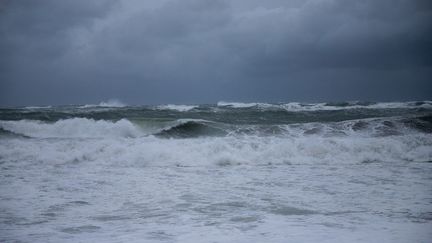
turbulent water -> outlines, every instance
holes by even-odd
[[[99,105],[5,108],[0,110],[0,242],[381,242],[430,242],[432,235],[432,101],[379,103],[361,102],[321,103],[317,104],[285,103],[280,104],[219,102],[213,105],[184,105],[126,106],[120,103],[103,103]]]

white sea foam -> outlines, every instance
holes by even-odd
[[[278,107],[278,105],[266,103],[250,103],[232,102],[227,102],[221,101],[217,103],[217,106],[221,107],[240,108],[249,108],[253,107],[262,108],[271,108]]]
[[[97,104],[89,104],[82,106],[78,107],[81,108],[87,108],[102,107],[106,107],[119,108],[124,107],[127,105],[125,104],[119,100],[115,99],[112,99],[105,102],[103,101],[96,105]]]
[[[286,128],[294,136],[278,137],[236,136],[214,137],[202,137],[190,139],[162,139],[152,136],[139,136],[144,131],[126,119],[115,122],[76,118],[45,124],[37,121],[0,121],[1,128],[37,137],[33,139],[9,136],[0,137],[0,166],[5,175],[0,177],[1,200],[7,202],[0,205],[3,219],[0,226],[6,230],[0,235],[0,242],[48,242],[284,242],[288,239],[296,242],[427,242],[431,237],[431,216],[430,190],[432,184],[430,163],[418,163],[432,160],[432,137],[428,133],[410,132],[392,136],[374,136],[368,126],[360,128],[362,132],[353,131],[352,126],[356,121],[327,124],[295,124]],[[317,127],[343,129],[347,136],[327,136],[323,133],[304,134],[304,130]],[[370,119],[366,121],[372,129],[378,127],[381,121]],[[201,120],[181,119],[171,122],[173,125],[190,121],[209,122]]]
[[[198,107],[198,105],[182,105],[169,104],[165,105],[161,105],[156,107],[156,109],[163,110],[173,110],[182,112],[189,111],[193,109]]]
[[[378,138],[325,138],[321,137],[281,138],[232,137],[188,139],[159,139],[154,137],[85,139],[0,139],[0,165],[5,174],[0,179],[1,199],[8,202],[0,205],[5,219],[0,224],[6,231],[0,235],[0,241],[63,242],[247,242],[284,242],[288,239],[299,242],[428,242],[432,235],[430,231],[430,189],[432,185],[430,163],[413,163],[404,161],[423,161],[432,157],[431,138],[425,135]]]
[[[425,101],[420,104],[415,104],[418,102],[383,102],[370,104],[366,104],[362,105],[357,102],[348,102],[346,106],[342,106],[334,105],[326,103],[313,103],[309,104],[305,103],[304,104],[296,102],[281,104],[280,107],[289,111],[311,111],[324,110],[329,111],[334,110],[357,109],[398,109],[421,108],[432,108],[432,101]]]
[[[221,101],[217,103],[217,106],[225,107],[240,108],[247,108],[256,106],[260,103],[250,103],[232,102],[227,102]]]
[[[247,164],[251,165],[270,164],[295,164],[326,163],[330,164],[371,162],[414,161],[423,162],[432,160],[432,138],[427,134],[416,134],[400,136],[382,137],[333,137],[305,136],[297,138],[237,137],[202,138],[190,139],[161,139],[153,137],[129,138],[109,138],[113,136],[106,134],[104,139],[66,140],[40,140],[12,139],[6,142],[2,139],[2,148],[0,152],[4,158],[58,161],[94,161],[146,165],[160,166],[175,165],[195,166]],[[133,127],[122,131],[123,135],[136,132]],[[108,132],[115,124],[103,130],[97,129],[101,132]],[[69,129],[61,130],[70,136]],[[44,133],[51,133],[48,128]],[[56,136],[60,135],[57,130]]]
[[[249,136],[273,136],[289,138],[299,138],[311,136],[332,137],[350,137],[354,139],[361,137],[384,137],[388,136],[418,134],[422,132],[422,124],[417,124],[418,128],[413,125],[406,125],[402,117],[389,117],[387,118],[372,118],[325,123],[316,122],[279,125],[232,125],[201,119],[180,119],[169,121],[161,121],[156,123],[153,121],[141,121],[139,120],[134,123],[126,119],[122,119],[117,121],[101,120],[97,120],[85,118],[76,118],[61,120],[54,122],[46,122],[35,120],[0,121],[0,128],[13,133],[35,138],[120,138],[131,137],[133,138],[150,135],[157,135],[159,132],[168,130],[187,123],[193,123],[201,128],[185,127],[180,130],[184,136],[197,137],[203,137],[215,135],[205,133],[217,129],[220,131],[219,136],[225,135],[234,137]],[[206,126],[211,130],[205,130]],[[179,131],[173,133],[173,137]]]
[[[49,123],[31,120],[9,121],[0,121],[0,127],[8,131],[27,136],[38,138],[92,138],[115,137],[136,137],[144,135],[143,131],[127,119],[123,119],[115,122],[102,120],[96,120],[84,118],[74,118],[72,119],[60,120],[54,123]]]
[[[248,108],[255,107],[259,109],[281,109],[289,111],[317,111],[321,110],[326,111],[336,110],[355,109],[400,109],[421,108],[425,108],[432,109],[432,101],[424,101],[418,102],[414,101],[408,102],[383,102],[368,104],[363,104],[360,102],[349,102],[344,105],[335,105],[327,103],[302,103],[298,102],[282,103],[275,104],[267,103],[252,103],[230,102],[225,102],[221,101],[217,103],[217,106],[223,107],[238,108]]]

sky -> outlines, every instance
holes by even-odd
[[[312,102],[353,100],[378,101],[432,100],[432,1],[428,0],[165,0],[73,0],[66,1],[49,0],[2,0],[0,4],[0,106],[83,104],[93,104],[112,99],[120,100],[126,104],[213,103],[220,101],[259,102]]]

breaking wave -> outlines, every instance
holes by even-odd
[[[320,103],[311,104],[297,103],[270,104],[266,103],[238,103],[220,102],[216,105],[172,105],[117,108],[125,105],[111,101],[97,105],[57,107],[51,108],[0,109],[0,160],[5,161],[18,161],[33,160],[45,163],[94,162],[121,165],[133,164],[157,166],[173,165],[190,166],[212,165],[223,166],[243,164],[254,165],[312,163],[360,163],[404,161],[427,162],[432,161],[432,101],[379,103],[363,102]],[[114,107],[108,109],[97,107]]]
[[[96,105],[97,104],[89,104],[82,106],[78,107],[81,108],[89,108],[102,107],[119,108],[125,107],[127,105],[122,102],[118,100],[114,99],[104,102],[100,102],[100,103]]]
[[[330,111],[334,110],[357,109],[400,109],[423,108],[432,109],[432,101],[423,101],[401,102],[381,102],[377,103],[373,102],[363,102],[359,101],[347,102],[340,102],[318,103],[305,103],[295,102],[274,104],[268,103],[252,103],[230,102],[225,102],[221,101],[217,103],[217,107],[240,108],[257,108],[262,110],[271,109],[280,109],[288,111]]]
[[[200,107],[197,105],[179,105],[170,104],[166,105],[161,105],[156,107],[156,109],[161,110],[172,110],[182,112],[189,111],[191,110]]]
[[[217,103],[217,106],[222,107],[240,108],[247,108],[261,106],[265,106],[267,105],[272,106],[271,104],[261,103],[250,103],[232,102],[227,102],[221,101]]]
[[[129,137],[137,137],[144,134],[139,128],[128,120],[124,119],[115,122],[102,120],[96,120],[84,118],[71,118],[73,119],[60,120],[54,123],[50,123],[32,120],[8,121],[0,121],[0,127],[4,130],[26,136],[37,138],[86,138]]]
[[[432,161],[432,116],[420,116],[418,117],[398,117],[361,119],[327,123],[319,122],[271,125],[260,124],[252,125],[229,124],[199,119],[149,120],[133,120],[123,119],[114,121],[83,118],[75,118],[59,120],[55,122],[45,122],[34,120],[0,121],[0,153],[2,159],[17,161],[30,159],[46,163],[73,163],[90,161],[123,165],[133,164],[157,166],[173,165],[190,166],[212,165],[225,166],[243,164],[254,165],[311,163],[361,163],[406,161],[425,162]]]
[[[29,138],[29,137],[24,135],[15,133],[11,131],[6,130],[2,128],[0,128],[0,137],[5,138]]]
[[[208,122],[210,121],[201,120],[181,119],[183,120],[178,120],[178,124],[165,128],[158,132],[153,135],[163,138],[172,138],[170,137],[179,138],[190,138],[204,136],[222,136],[228,134],[228,132],[221,128],[213,125],[217,123]]]
[[[37,109],[49,109],[53,107],[51,106],[26,106],[28,107],[24,107],[24,109],[36,110]]]
[[[198,119],[180,119],[169,121],[131,121],[127,119],[123,119],[116,121],[87,119],[89,118],[76,118],[60,120],[54,123],[35,120],[0,121],[0,128],[5,131],[25,136],[37,138],[119,138],[134,138],[152,135],[161,138],[189,138],[222,136],[256,136],[263,137],[274,136],[292,138],[297,138],[307,136],[334,137],[381,137],[401,135],[416,133],[432,133],[432,116],[408,117],[373,118],[324,123],[318,122],[287,124],[260,124],[252,125],[228,124]]]
[[[192,166],[200,166],[215,165],[219,166],[240,165],[297,164],[318,164],[327,163],[331,164],[348,163],[398,162],[403,161],[426,162],[432,160],[432,140],[429,134],[412,134],[404,136],[376,137],[310,137],[306,136],[295,138],[263,137],[219,137],[211,138],[205,137],[194,139],[161,139],[151,136],[132,139],[124,138],[86,139],[74,140],[64,139],[52,141],[47,139],[35,141],[28,139],[0,139],[0,151],[2,158],[14,161],[34,160],[43,163],[69,163],[86,162],[109,163],[119,166],[137,165],[148,166],[165,166],[169,165]]]

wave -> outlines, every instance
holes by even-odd
[[[277,104],[265,103],[250,103],[232,102],[227,102],[221,101],[217,103],[218,108],[219,107],[230,108],[257,108],[262,110],[269,109],[280,108],[281,106]]]
[[[236,136],[254,136],[265,137],[274,136],[292,138],[297,138],[306,136],[327,137],[376,137],[397,136],[418,133],[432,133],[432,116],[422,116],[418,117],[402,117],[372,118],[323,123],[318,122],[287,124],[258,124],[254,125],[246,124],[237,125],[198,119],[156,120],[131,120],[123,119],[116,121],[87,119],[89,118],[76,118],[60,120],[54,123],[35,120],[0,121],[0,128],[6,131],[25,136],[37,138],[104,138],[108,137],[115,138],[123,138],[127,137],[134,138],[153,135],[160,138],[184,138]]]
[[[217,103],[217,106],[222,107],[240,108],[246,108],[255,107],[259,105],[260,104],[266,104],[264,103],[250,103],[232,102],[227,102],[221,101]]]
[[[370,102],[354,101],[352,102],[339,102],[327,103],[307,104],[302,106],[307,108],[305,109],[314,110],[333,110],[354,109],[399,109],[422,108],[432,108],[432,101],[423,101],[401,102],[380,102],[378,103]]]
[[[271,125],[234,125],[199,119],[153,120],[154,128],[150,130],[150,121],[144,120],[132,121],[125,119],[115,121],[80,118],[66,119],[51,123],[34,120],[0,121],[0,157],[5,160],[16,161],[30,160],[45,163],[62,163],[93,162],[125,165],[134,164],[154,166],[179,165],[184,166],[199,166],[208,165],[225,166],[243,164],[254,165],[311,163],[360,163],[410,161],[421,162],[432,161],[432,116],[422,116],[418,117],[405,117],[373,118],[324,123],[306,123]]]
[[[401,117],[379,118],[372,118],[352,120],[337,122],[322,123],[318,122],[274,125],[233,125],[213,122],[197,119],[180,119],[173,122],[158,132],[152,134],[161,138],[192,138],[203,137],[226,136],[248,136],[269,137],[273,136],[291,138],[298,138],[307,136],[326,137],[376,137],[399,136],[417,133],[432,133],[432,116],[426,116],[422,117],[405,118]]]
[[[24,109],[28,109],[32,110],[39,109],[50,109],[53,107],[51,106],[26,106],[28,107],[24,107]]]
[[[0,135],[13,134],[26,137],[39,138],[134,138],[152,135],[162,138],[188,138],[206,136],[222,136],[228,133],[222,129],[215,126],[216,123],[200,119],[180,119],[172,121],[145,121],[139,120],[132,122],[126,119],[122,119],[117,121],[97,120],[85,118],[71,118],[57,121],[53,123],[36,120],[0,121],[0,131],[4,131]]]
[[[161,110],[172,110],[182,112],[189,111],[199,107],[198,105],[179,105],[169,104],[167,105],[161,105],[156,107],[156,109]]]
[[[165,138],[190,138],[204,136],[223,136],[229,133],[223,129],[219,127],[214,126],[215,123],[203,120],[193,119],[181,119],[176,121],[177,124],[167,127],[156,133],[154,135],[158,137]]]
[[[403,136],[375,137],[313,137],[305,136],[294,138],[266,137],[225,137],[186,139],[161,139],[151,136],[132,139],[128,138],[80,139],[64,139],[53,141],[46,139],[39,140],[23,139],[0,139],[0,153],[3,160],[18,161],[34,161],[42,163],[64,164],[71,163],[84,163],[88,162],[124,166],[134,165],[143,166],[210,166],[251,165],[286,164],[347,164],[383,162],[392,163],[406,161],[423,162],[432,161],[432,137],[428,134],[412,134]]]
[[[261,110],[272,109],[277,109],[296,112],[297,111],[330,111],[334,110],[357,109],[404,109],[421,108],[432,109],[432,101],[421,101],[399,102],[381,102],[377,103],[373,102],[364,102],[360,101],[342,102],[316,103],[305,103],[295,102],[274,104],[268,103],[252,103],[230,102],[225,102],[221,101],[217,103],[217,107],[238,108],[256,108]]]
[[[0,128],[0,137],[5,138],[29,138],[29,137],[24,135],[15,133],[4,129],[2,128]]]
[[[125,104],[118,100],[114,99],[104,102],[100,102],[100,103],[96,105],[97,104],[88,104],[86,105],[78,107],[80,108],[90,108],[101,107],[118,108],[126,107],[126,104]]]
[[[273,125],[251,125],[237,126],[229,132],[230,135],[263,136],[272,136],[298,138],[306,136],[327,137],[375,137],[398,136],[419,133],[432,133],[432,116],[425,116],[423,117],[404,118],[400,117],[380,118],[373,118],[350,120],[339,122],[335,122],[323,123],[319,122]]]
[[[0,128],[13,133],[35,138],[91,138],[124,137],[138,137],[146,134],[138,127],[126,119],[123,119],[115,122],[103,120],[96,120],[84,118],[71,118],[73,119],[60,120],[54,123],[50,123],[34,120],[4,121],[0,121]]]

